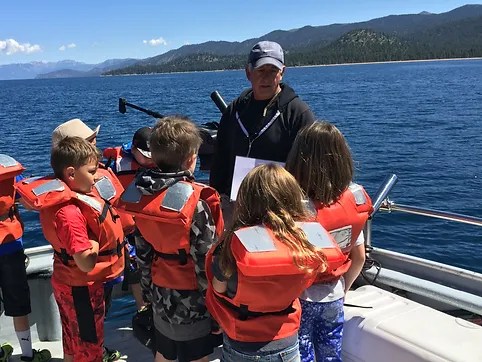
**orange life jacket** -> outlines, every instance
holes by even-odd
[[[23,225],[19,217],[18,212],[15,206],[15,190],[14,185],[16,176],[22,173],[24,169],[21,164],[11,157],[4,154],[0,154],[0,244],[11,242],[20,238],[23,233]]]
[[[210,208],[213,217],[216,223],[216,230],[219,236],[224,227],[221,213],[219,196],[215,190],[208,186],[190,181],[179,181],[173,185],[153,195],[142,195],[135,186],[134,182],[129,185],[118,204],[119,209],[124,210],[135,216],[136,226],[145,240],[151,244],[156,253],[152,266],[152,281],[156,286],[180,290],[198,290],[194,261],[190,253],[191,244],[190,239],[190,232],[192,220],[197,204],[200,199],[204,200]]]
[[[124,269],[124,249],[122,225],[110,203],[124,191],[119,183],[112,183],[108,177],[102,177],[95,185],[95,190],[88,194],[82,194],[74,192],[61,180],[51,177],[25,179],[19,182],[15,186],[25,201],[31,208],[40,211],[40,220],[44,236],[54,249],[54,277],[65,284],[73,286],[81,286],[91,284],[95,282],[104,282],[118,277]],[[87,228],[91,237],[99,242],[99,252],[96,264],[92,271],[85,273],[78,268],[71,255],[67,254],[65,246],[57,237],[55,220],[58,210],[62,207],[71,203],[79,207],[87,222]]]
[[[320,203],[313,203],[316,210],[316,219],[322,225],[331,233],[345,255],[345,263],[338,268],[319,275],[315,283],[323,283],[336,280],[346,273],[351,265],[350,253],[366,222],[370,214],[373,209],[371,199],[362,186],[352,183],[342,194],[337,201],[326,207]]]
[[[311,285],[316,275],[302,270],[295,265],[292,252],[284,243],[276,238],[270,229],[262,226],[254,226],[237,230],[234,234],[231,243],[231,250],[237,266],[237,289],[235,295],[231,298],[224,294],[217,293],[212,286],[212,263],[215,247],[209,251],[206,262],[206,269],[209,283],[206,298],[206,306],[213,317],[220,325],[226,334],[233,340],[247,342],[264,342],[279,339],[290,336],[296,333],[300,325],[301,308],[298,298],[302,291]],[[318,248],[320,252],[324,253],[330,265],[341,265],[344,260],[343,254],[330,234],[318,222],[307,222],[298,224],[306,234],[309,241]]]
[[[96,186],[100,182],[105,178],[109,180],[113,184],[117,184],[117,189],[122,191],[115,194],[109,201],[112,205],[120,198],[123,191],[125,187],[120,178],[109,168],[106,169],[104,165],[100,165],[97,170],[97,176],[100,180],[96,182]],[[123,212],[118,212],[122,226],[126,235],[132,233],[135,227],[135,223],[133,217]],[[93,193],[97,192],[97,188],[93,188]]]
[[[109,167],[110,162],[115,163],[115,173],[120,181],[124,188],[127,188],[128,186],[133,180],[137,171],[141,166],[135,159],[132,155],[127,155],[123,153],[121,147],[113,147],[107,148],[103,151],[103,157],[107,159],[107,166]]]

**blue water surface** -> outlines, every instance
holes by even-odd
[[[397,203],[438,209],[482,217],[482,60],[423,62],[289,68],[284,78],[311,107],[318,118],[332,121],[343,131],[351,147],[356,164],[356,179],[373,195],[386,175],[395,172],[400,179],[390,197]],[[25,175],[42,175],[50,172],[49,157],[51,131],[60,123],[72,118],[80,118],[92,127],[101,124],[98,146],[103,148],[129,141],[137,128],[155,123],[154,118],[129,108],[127,114],[118,113],[118,97],[125,97],[128,101],[164,114],[186,114],[199,123],[220,119],[219,112],[209,96],[213,90],[218,90],[228,103],[249,85],[242,70],[232,71],[66,79],[0,81],[0,153],[6,153],[16,158],[27,168]],[[482,272],[482,228],[398,213],[378,213],[374,220],[374,245]],[[26,246],[45,244],[36,213],[23,211],[26,228],[24,237]]]

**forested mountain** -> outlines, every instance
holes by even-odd
[[[364,22],[347,24],[336,24],[315,27],[311,26],[286,31],[277,30],[257,38],[238,42],[212,41],[200,44],[187,45],[154,57],[142,60],[128,67],[107,72],[106,75],[215,70],[243,68],[250,49],[256,42],[267,39],[279,42],[286,51],[286,61],[288,66],[361,62],[464,57],[482,57],[482,5],[466,5],[448,12],[440,14],[423,13],[411,15],[393,15]]]
[[[286,62],[288,66],[421,59],[430,59],[464,57],[482,57],[482,5],[466,5],[445,13],[433,14],[425,12],[407,15],[392,15],[363,22],[320,26],[306,26],[298,29],[286,30],[276,30],[257,38],[248,39],[240,42],[210,41],[199,44],[186,45],[157,56],[141,60],[131,59],[112,59],[96,65],[67,61],[48,63],[35,62],[22,64],[10,64],[0,66],[0,79],[75,77],[109,75],[236,69],[244,68],[250,48],[259,40],[272,40],[281,44],[286,54]],[[321,13],[320,22],[324,21]]]

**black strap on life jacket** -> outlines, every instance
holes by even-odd
[[[188,256],[185,249],[178,249],[178,254],[171,254],[155,251],[155,257],[157,257],[168,260],[179,260],[180,265],[186,265],[188,261]]]
[[[111,157],[109,157],[107,161],[104,165],[103,168],[107,170],[107,169],[111,166],[113,159],[112,155]]]
[[[116,176],[129,175],[136,175],[139,170],[143,170],[143,168],[141,168],[137,169],[125,170],[116,172]]]
[[[5,221],[9,218],[12,222],[14,220],[16,215],[18,212],[17,207],[16,205],[12,205],[7,212],[1,215],[0,216],[0,222]]]
[[[279,316],[283,315],[287,315],[296,311],[293,307],[293,302],[288,307],[284,309],[279,311],[261,312],[250,311],[247,305],[241,304],[239,307],[231,303],[225,299],[221,297],[216,295],[217,298],[226,306],[232,310],[238,313],[238,320],[244,321],[250,318],[254,318],[262,316],[271,315]]]
[[[127,240],[124,239],[122,242],[119,242],[119,238],[116,243],[116,247],[114,248],[101,251],[98,254],[98,256],[108,256],[117,255],[119,258],[122,254],[122,252],[124,248],[127,243]]]
[[[63,248],[59,250],[61,251],[54,250],[54,254],[59,257],[64,265],[68,265],[69,261],[74,259],[73,258],[73,257],[66,252],[66,249]]]
[[[100,257],[116,255],[119,257],[122,255],[123,248],[124,248],[127,242],[124,240],[123,242],[119,242],[119,240],[117,240],[117,244],[115,248],[104,250],[99,252],[98,255]],[[54,250],[54,254],[59,257],[64,265],[68,265],[69,261],[73,261],[73,256],[67,253],[65,248],[63,248],[59,250],[61,251]]]
[[[100,215],[99,214],[99,219],[100,223],[104,222],[107,212],[109,212],[114,223],[118,222],[117,221],[120,217],[114,210],[110,201],[103,198],[101,199],[105,202],[104,207]]]

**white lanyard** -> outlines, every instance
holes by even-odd
[[[276,112],[269,122],[257,133],[253,139],[251,139],[251,137],[249,133],[242,122],[239,116],[238,112],[236,112],[236,117],[238,124],[248,140],[249,143],[248,150],[246,157],[249,157],[251,149],[252,143],[264,133],[275,121],[280,115],[281,113],[278,109]]]

